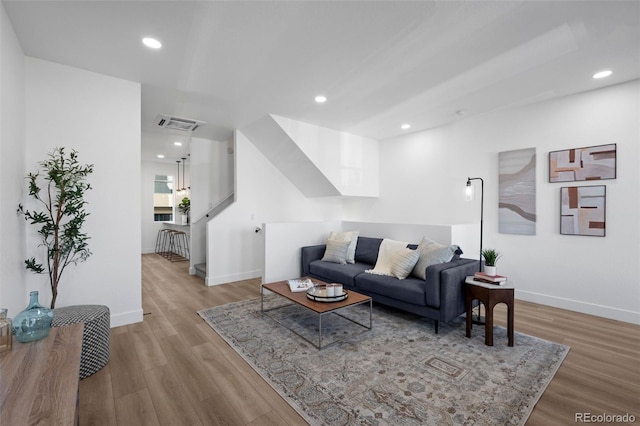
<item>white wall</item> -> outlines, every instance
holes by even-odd
[[[234,175],[233,166],[234,162],[233,145],[233,140],[225,141],[216,141],[193,137],[191,141],[191,158],[190,156],[192,187],[191,214],[192,220],[196,221],[209,211],[213,207],[232,193],[234,186]]]
[[[25,157],[25,127],[24,64],[23,53],[12,26],[5,12],[4,5],[0,4],[0,200],[0,265],[0,306],[9,310],[8,315],[12,318],[27,306],[28,292],[25,282],[26,271],[23,266],[25,247],[24,237],[25,229],[25,221],[16,214],[16,209],[21,200],[25,173],[24,161]]]
[[[334,198],[311,199],[307,198],[273,166],[241,132],[237,131],[235,135],[235,186],[236,202],[208,223],[207,229],[209,245],[207,256],[207,286],[244,279],[262,276],[264,267],[263,234],[254,232],[256,228],[268,222],[315,221],[330,221],[339,219],[342,213],[340,199]]]
[[[26,58],[26,170],[35,172],[38,163],[57,146],[77,149],[81,163],[94,163],[94,172],[89,179],[93,189],[86,194],[89,215],[85,228],[90,237],[89,246],[93,254],[87,261],[65,271],[60,286],[57,307],[78,304],[105,304],[111,309],[111,325],[116,326],[142,320],[141,295],[141,263],[140,254],[141,234],[140,179],[141,149],[140,88],[139,84],[33,58]],[[51,300],[47,277],[28,274],[27,289],[41,289],[41,302],[45,304]],[[34,246],[37,242],[33,228],[27,228],[27,256],[34,255]]]
[[[380,197],[374,200],[345,201],[345,218],[367,221],[417,223],[478,223],[480,202],[465,203],[463,193],[466,178],[478,176],[485,179],[485,196],[484,247],[494,247],[505,253],[497,267],[516,284],[517,298],[640,324],[640,220],[640,154],[640,81],[628,83],[556,100],[467,119],[454,125],[380,142]],[[559,231],[559,187],[573,184],[548,184],[548,151],[610,143],[618,143],[618,179],[596,183],[607,185],[606,237],[560,236]],[[499,235],[497,226],[498,152],[531,147],[537,147],[537,236]],[[582,182],[576,185],[594,184]]]

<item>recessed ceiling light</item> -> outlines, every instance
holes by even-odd
[[[161,158],[165,158],[166,157],[162,154],[158,154],[157,157],[158,158],[163,159]]]
[[[607,77],[611,75],[613,71],[609,70],[604,70],[594,74],[593,77],[595,79],[599,79]]]
[[[406,130],[412,127],[411,126],[411,125],[407,123],[401,125],[401,129]]]
[[[323,103],[327,101],[327,100],[326,96],[322,95],[317,95],[315,98],[315,102],[319,103]]]
[[[176,141],[174,143],[175,146],[182,146],[182,142]]]
[[[142,39],[142,41],[146,46],[151,48],[154,49],[158,49],[162,47],[162,46],[161,42],[153,38],[147,37],[146,37]]]

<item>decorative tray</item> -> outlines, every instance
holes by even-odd
[[[348,296],[348,292],[346,290],[342,290],[342,294],[337,296],[327,296],[327,286],[323,285],[316,285],[316,286],[309,288],[306,293],[308,299],[315,301],[322,302],[336,302],[345,300]]]

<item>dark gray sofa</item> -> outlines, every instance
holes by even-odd
[[[450,262],[432,265],[426,268],[426,281],[411,275],[402,281],[394,277],[370,274],[364,271],[374,268],[382,238],[358,237],[354,264],[341,264],[322,261],[326,245],[301,247],[301,276],[306,276],[330,283],[342,283],[344,287],[372,297],[373,301],[435,320],[435,332],[438,333],[439,321],[448,322],[465,312],[463,285],[466,276],[472,275],[478,271],[478,260],[467,259],[456,256]],[[411,249],[417,245],[409,245]]]

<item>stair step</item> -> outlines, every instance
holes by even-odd
[[[194,265],[194,270],[195,268],[196,275],[202,278],[206,278],[206,263],[202,263],[204,264],[200,264]]]

